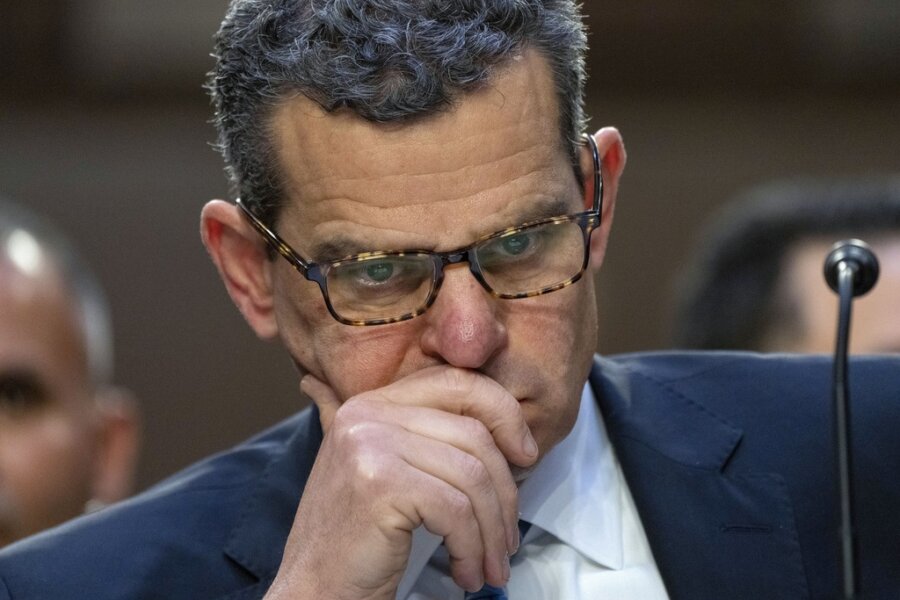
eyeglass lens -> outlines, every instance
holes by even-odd
[[[414,312],[428,302],[434,283],[435,264],[430,254],[409,254],[368,257],[332,266],[326,274],[329,299],[335,311],[345,319],[356,321],[393,318]]]

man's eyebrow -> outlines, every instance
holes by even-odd
[[[366,252],[379,251],[398,251],[425,248],[401,247],[394,247],[374,248],[370,243],[364,242],[348,234],[338,233],[330,236],[326,239],[316,243],[310,248],[311,258],[314,262],[331,261]],[[500,224],[497,231],[510,227],[514,227],[527,223],[566,215],[574,212],[572,202],[562,198],[556,197],[530,204],[527,208],[510,213],[515,215],[506,225]],[[483,233],[493,233],[493,231]]]
[[[312,259],[317,262],[335,260],[365,252],[373,251],[369,244],[363,242],[350,236],[342,234],[334,234],[327,239],[314,244],[311,249]]]
[[[573,206],[571,200],[567,200],[559,197],[554,197],[549,199],[532,204],[527,208],[517,212],[516,217],[517,223],[511,223],[510,226],[515,226],[529,222],[563,216],[577,212],[582,212],[577,209],[573,211]]]

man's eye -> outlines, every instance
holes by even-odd
[[[527,250],[531,244],[532,240],[529,234],[520,233],[522,234],[512,235],[502,239],[501,243],[504,251],[509,254],[515,256],[519,255]]]
[[[538,257],[543,250],[546,243],[545,238],[548,233],[541,229],[535,229],[517,233],[492,240],[480,249],[480,260],[483,266],[489,268],[496,265],[518,263]]]
[[[45,397],[42,386],[31,374],[0,374],[0,414],[6,414],[12,416],[18,416],[38,408],[42,405]]]
[[[379,261],[366,265],[364,271],[366,277],[372,281],[378,283],[382,283],[388,280],[394,273],[394,266],[392,263],[384,261]]]
[[[362,301],[394,302],[409,295],[418,293],[432,280],[433,270],[433,261],[425,255],[412,255],[410,256],[389,256],[341,265],[328,274],[329,293],[332,301],[356,303]]]

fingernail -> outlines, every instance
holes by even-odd
[[[536,443],[529,429],[525,435],[523,439],[523,449],[527,456],[531,457],[535,457],[538,452],[538,448]]]
[[[519,548],[522,544],[522,531],[523,530],[519,529],[518,521],[512,530],[516,532],[515,535],[514,533],[516,542],[513,546],[513,551],[509,554],[514,554],[519,551]],[[522,521],[522,514],[520,511],[519,516],[519,520]]]
[[[504,559],[503,566],[503,575],[504,581],[509,581],[511,573],[510,562],[509,554],[506,554]]]
[[[301,378],[299,386],[302,393],[309,395],[308,394],[308,375],[306,375]]]

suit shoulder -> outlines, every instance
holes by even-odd
[[[132,498],[22,541],[0,551],[0,599],[4,598],[4,585],[8,598],[72,597],[71,590],[79,590],[79,596],[98,599],[139,597],[182,598],[216,597],[252,583],[253,578],[229,559],[224,550],[246,504],[267,472],[284,454],[292,436],[303,430],[311,417],[309,411],[305,411],[240,445],[201,461]],[[155,593],[145,589],[151,582],[162,584]]]
[[[658,352],[597,358],[591,380],[605,419],[620,431],[645,440],[661,439],[667,431],[673,439],[704,439],[712,435],[731,440],[741,439],[741,456],[771,456],[778,453],[795,455],[798,459],[815,462],[816,458],[827,455],[833,430],[832,385],[832,361],[830,356],[715,352]],[[893,458],[882,457],[879,464],[900,464],[900,457],[893,434],[900,425],[900,403],[895,401],[900,385],[900,356],[862,356],[852,358],[849,367],[853,427],[857,435],[870,441],[860,452],[868,452],[870,447],[890,448]]]
[[[656,352],[597,358],[591,379],[605,417],[608,421],[626,426],[630,434],[640,430],[643,439],[658,438],[661,432],[676,432],[684,438],[701,437],[709,430],[718,429],[723,436],[741,440],[742,455],[768,455],[780,450],[813,461],[828,454],[833,427],[832,390],[832,359],[826,355],[761,354],[734,352]],[[898,456],[892,434],[900,424],[900,403],[895,401],[900,385],[900,356],[861,356],[850,359],[849,374],[854,430],[870,441],[860,452],[867,452],[870,446],[893,448],[893,455]]]
[[[779,410],[793,409],[802,411],[805,406],[819,408],[831,395],[832,358],[828,355],[769,354],[745,352],[666,351],[658,352],[625,354],[609,357],[596,357],[592,379],[625,385],[630,389],[638,387],[647,392],[654,387],[659,388],[663,397],[667,394],[675,394],[699,401],[711,408],[719,407],[726,412],[750,401],[756,410],[763,409],[766,403],[774,403]],[[884,355],[852,357],[849,370],[852,393],[861,398],[880,398],[890,394],[900,386],[900,357]],[[784,401],[786,397],[792,399],[788,405]]]

